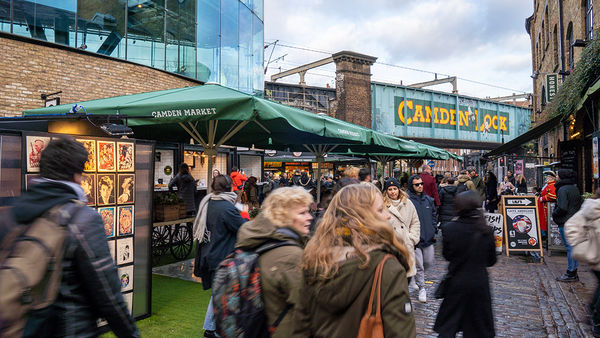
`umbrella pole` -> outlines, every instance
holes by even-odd
[[[213,158],[216,157],[217,153],[216,148],[212,147],[208,147],[204,149],[204,152],[208,159],[208,163],[207,168],[208,171],[207,176],[207,194],[211,193],[212,191],[212,183],[213,177],[212,173],[213,169]]]
[[[323,158],[323,154],[321,153],[316,155],[317,165],[317,173],[316,177],[317,189],[317,204],[321,203],[320,202],[321,192],[321,184],[320,177],[321,169],[321,165]]]

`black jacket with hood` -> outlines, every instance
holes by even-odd
[[[121,287],[115,265],[106,240],[102,217],[90,207],[84,206],[77,211],[71,220],[65,246],[65,255],[62,262],[63,275],[56,300],[51,311],[53,327],[47,329],[48,336],[95,337],[100,334],[97,325],[98,318],[105,318],[116,335],[120,337],[139,337],[138,331],[121,293]],[[75,200],[86,200],[82,189],[76,183],[41,179],[41,182],[33,186],[18,199],[13,206],[15,221],[21,224],[29,224],[53,207]]]
[[[437,228],[437,213],[434,199],[424,193],[418,194],[415,191],[412,183],[415,177],[411,176],[408,181],[409,193],[409,198],[416,208],[419,218],[421,228],[420,235],[420,241],[416,247],[421,248],[427,247],[435,243],[435,239],[434,239]]]
[[[455,199],[457,192],[457,186],[453,185],[446,185],[448,186],[441,187],[439,192],[439,196],[441,204],[438,211],[439,215],[439,219],[442,223],[450,221],[456,215],[454,199]]]
[[[582,199],[575,180],[575,174],[572,170],[566,169],[562,169],[558,171],[559,181],[555,186],[557,195],[556,206],[552,214],[552,217],[559,227],[563,227],[567,220],[573,216],[580,208],[582,203]]]

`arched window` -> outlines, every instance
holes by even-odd
[[[573,26],[572,22],[569,22],[567,30],[566,39],[567,44],[568,48],[568,61],[569,69],[573,69],[574,65],[573,44],[574,40],[573,35]]]
[[[550,42],[550,25],[548,17],[548,8],[546,5],[545,11],[544,20],[542,23],[542,30],[544,30],[544,24],[545,22],[545,31],[544,31],[545,37],[545,41],[544,48],[547,49],[548,45]]]
[[[542,111],[545,108],[547,101],[546,97],[546,93],[545,86],[542,86],[541,95],[541,105]]]

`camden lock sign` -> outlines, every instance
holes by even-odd
[[[493,110],[472,108],[471,106],[458,105],[458,112],[456,105],[440,102],[415,99],[405,99],[404,97],[394,96],[396,109],[395,124],[422,127],[432,127],[432,121],[435,128],[450,129],[456,129],[458,125],[461,130],[484,132],[492,133],[496,134],[502,132],[505,134],[509,134],[509,114],[505,112],[498,112]]]

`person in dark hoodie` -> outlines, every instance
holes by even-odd
[[[377,266],[383,261],[382,276],[380,287],[381,300],[376,306],[381,307],[381,317],[383,324],[383,332],[386,337],[416,337],[416,329],[412,306],[409,295],[406,272],[410,264],[407,260],[408,253],[404,245],[398,239],[389,223],[390,215],[385,206],[381,194],[373,184],[351,184],[341,189],[333,198],[316,232],[305,248],[300,266],[302,270],[302,278],[299,302],[296,307],[292,337],[356,337],[360,327],[361,318],[372,309],[368,309],[370,295]]]
[[[190,173],[188,164],[182,162],[179,167],[179,171],[177,175],[171,179],[168,185],[169,191],[173,191],[173,186],[177,187],[177,196],[183,199],[186,205],[186,211],[188,216],[192,216],[195,215],[197,207],[195,200],[196,186],[197,182]]]
[[[454,201],[457,193],[457,188],[454,184],[454,178],[446,178],[448,185],[440,187],[439,196],[441,205],[438,210],[439,216],[439,220],[442,225],[452,220],[456,216],[455,205]]]
[[[194,238],[199,241],[194,268],[194,275],[202,278],[202,285],[205,290],[211,289],[215,272],[222,260],[234,250],[238,231],[246,219],[242,218],[239,211],[234,205],[238,196],[233,190],[233,181],[228,176],[218,175],[212,181],[212,193],[208,195],[201,201],[198,214],[194,223]],[[203,326],[205,330],[204,337],[216,337],[216,326],[213,315],[212,296],[208,306]]]
[[[418,300],[423,303],[427,301],[427,295],[425,287],[425,280],[424,273],[434,261],[434,249],[433,245],[435,241],[434,237],[437,230],[437,218],[436,207],[434,199],[424,193],[424,186],[422,178],[418,175],[413,175],[408,179],[409,197],[416,209],[418,214],[421,228],[420,233],[420,240],[416,247],[415,252],[417,272],[415,276],[415,280],[419,289]]]
[[[309,207],[313,201],[312,197],[306,190],[299,187],[287,187],[273,191],[264,201],[260,212],[255,219],[243,225],[239,230],[236,248],[241,248],[247,250],[255,250],[266,244],[289,241],[291,245],[280,246],[261,254],[258,261],[261,274],[261,285],[268,325],[272,325],[279,317],[283,316],[275,331],[271,333],[271,337],[290,337],[293,324],[293,320],[295,316],[295,305],[300,301],[301,271],[297,268],[301,260],[304,246],[308,239],[309,229],[312,218]]]
[[[443,240],[443,256],[449,262],[447,276],[451,276],[448,282],[445,296],[439,309],[434,328],[440,337],[455,337],[457,332],[463,331],[465,337],[494,337],[495,333],[488,274],[486,268],[495,264],[496,260],[495,245],[492,228],[487,225],[480,209],[481,205],[480,195],[472,190],[457,195],[455,201],[458,218],[442,226]]]
[[[15,221],[20,224],[29,224],[41,217],[50,217],[51,211],[61,206],[59,214],[66,219],[70,219],[62,264],[62,277],[55,302],[51,306],[51,311],[45,313],[52,318],[34,318],[47,324],[39,334],[44,336],[61,337],[65,336],[92,337],[101,335],[96,322],[100,318],[105,318],[114,333],[120,337],[139,337],[139,333],[122,295],[116,267],[112,258],[105,236],[104,226],[100,214],[84,204],[88,201],[80,185],[85,162],[88,158],[88,153],[84,146],[75,140],[61,138],[52,140],[41,154],[40,165],[40,178],[13,204],[13,213]],[[29,332],[36,336],[36,332]]]
[[[582,199],[576,183],[576,175],[574,171],[570,169],[561,169],[557,171],[556,195],[556,206],[552,214],[553,221],[558,225],[561,238],[567,252],[568,266],[566,273],[556,278],[557,281],[566,282],[575,282],[579,280],[577,272],[578,262],[572,257],[572,248],[566,239],[564,228],[565,223],[580,209],[582,203]]]
[[[313,181],[308,175],[306,172],[302,172],[298,181],[296,185],[298,185],[309,191],[313,189],[315,186],[314,182]]]

